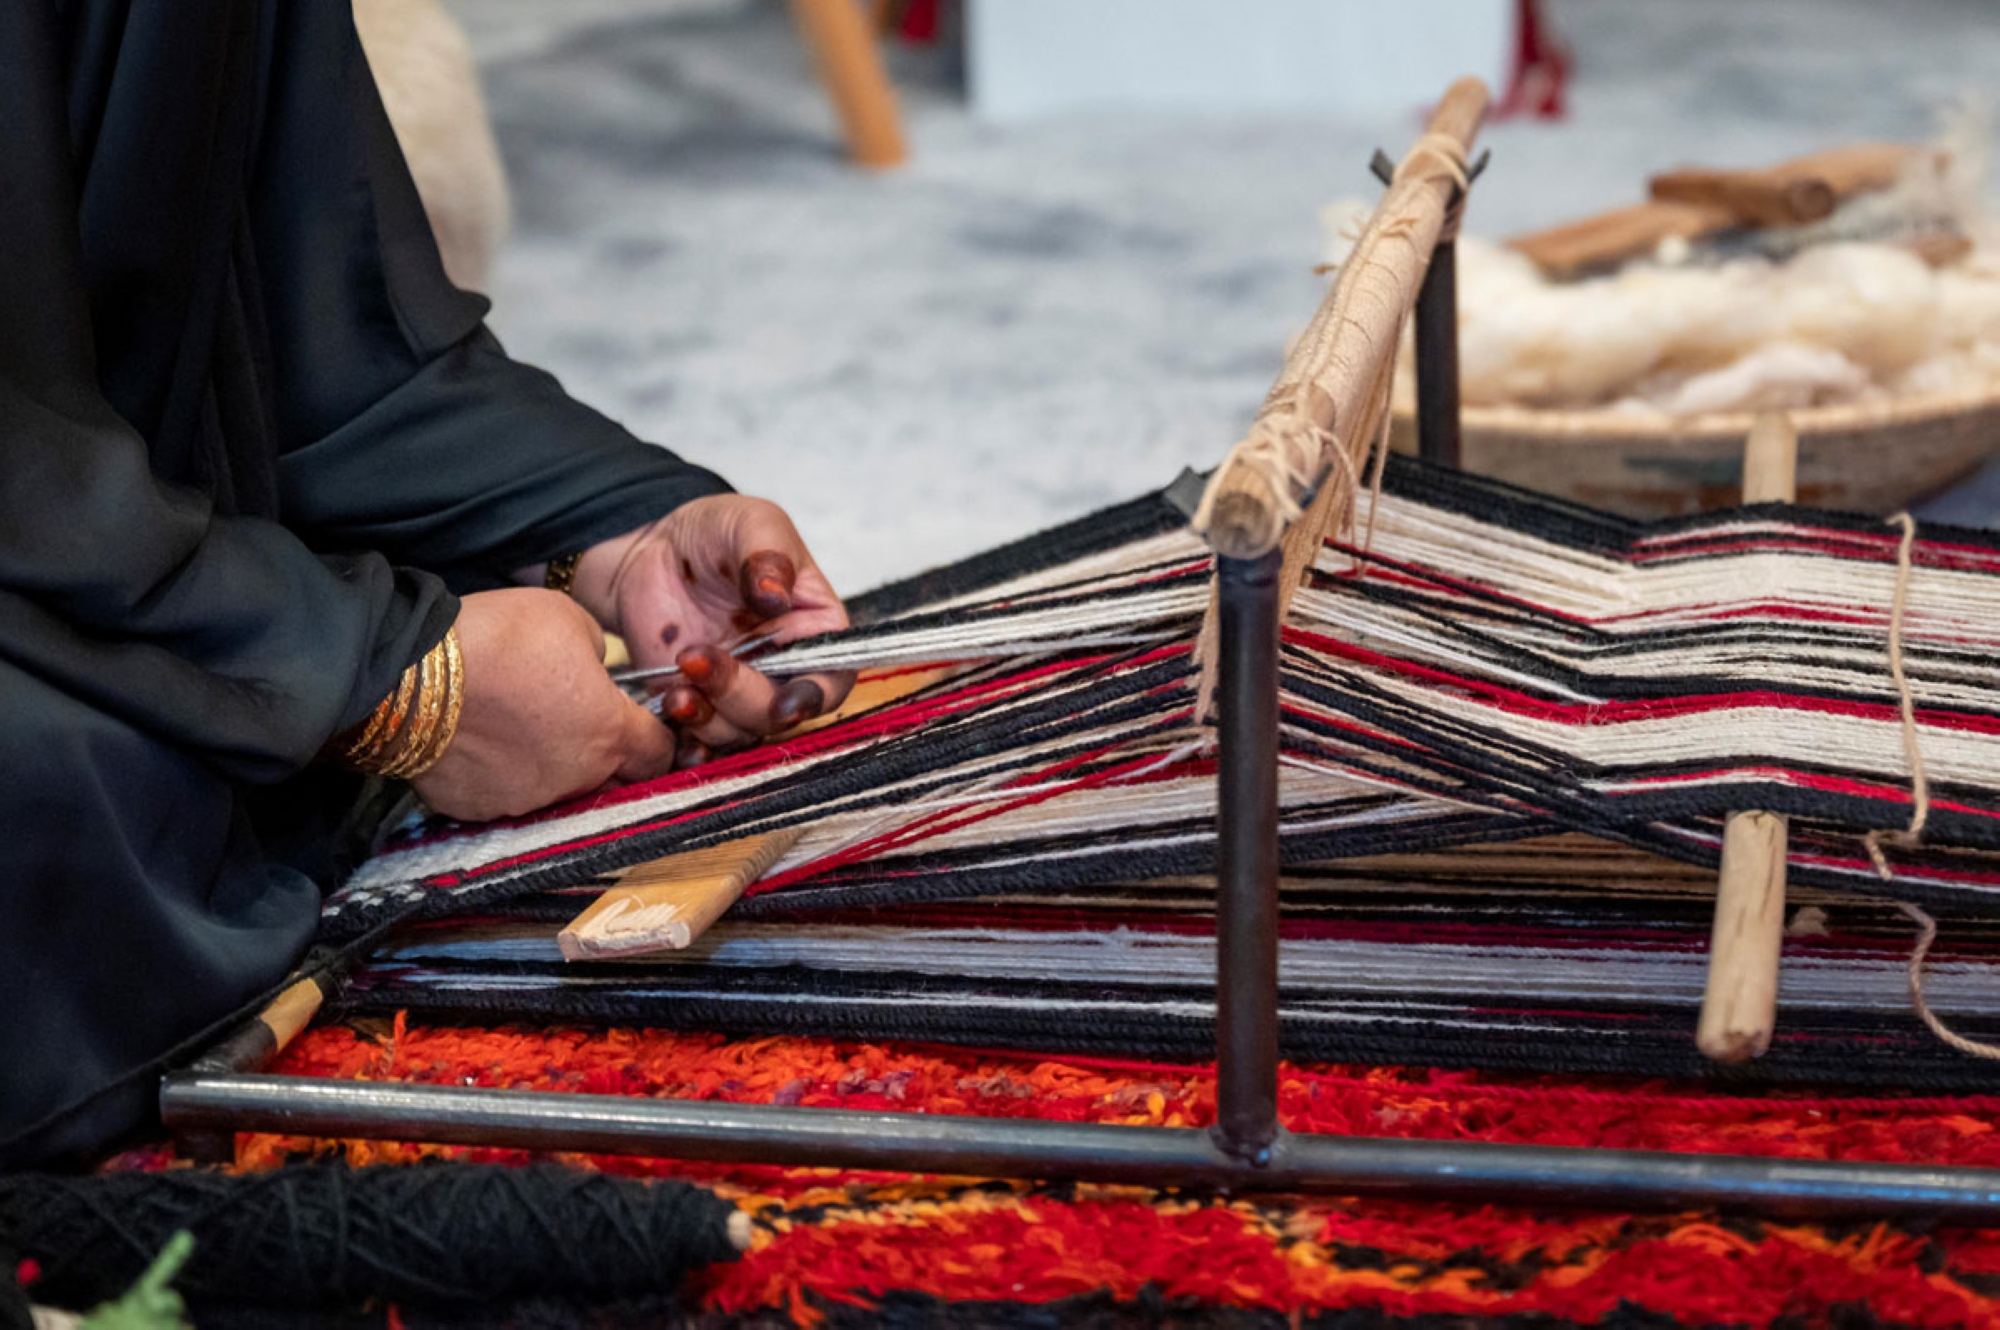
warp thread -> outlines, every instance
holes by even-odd
[[[454,1305],[540,1296],[592,1301],[675,1290],[688,1270],[738,1255],[732,1232],[733,1206],[705,1190],[677,1181],[647,1183],[544,1164],[520,1166],[429,1163],[361,1169],[316,1164],[239,1177],[189,1171],[70,1177],[34,1173],[0,1178],[0,1249],[14,1249],[41,1266],[31,1291],[38,1302],[82,1308],[116,1296],[136,1280],[178,1229],[194,1236],[195,1252],[174,1283],[189,1301],[321,1308],[379,1300]]]

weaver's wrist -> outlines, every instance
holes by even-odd
[[[435,765],[452,742],[460,720],[465,689],[464,665],[455,626],[425,656],[406,670],[396,686],[359,725],[331,741],[321,756],[354,771],[409,781],[417,779]]]

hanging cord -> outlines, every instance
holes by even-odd
[[[1896,581],[1892,599],[1888,637],[1889,668],[1898,692],[1904,753],[1911,772],[1913,811],[1908,827],[1899,832],[1887,833],[1886,837],[1908,847],[1919,844],[1929,813],[1928,783],[1915,720],[1913,693],[1905,670],[1903,633],[1917,524],[1908,512],[1900,512],[1887,519],[1890,525],[1900,526],[1902,533],[1898,548]],[[1976,1058],[2000,1060],[2000,1047],[1955,1034],[1931,1009],[1924,993],[1923,972],[1925,960],[1939,933],[1935,919],[1919,906],[1909,901],[1896,901],[1897,906],[1920,930],[1908,963],[1908,988],[1913,1009],[1929,1030],[1944,1044]],[[1882,880],[1893,881],[1894,874],[1880,846],[1886,833],[1874,829],[1863,840]]]
[[[1913,808],[1910,824],[1901,832],[1887,833],[1887,837],[1906,847],[1918,844],[1927,821],[1930,803],[1926,770],[1918,738],[1912,690],[1904,666],[1903,633],[1917,524],[1908,512],[1899,512],[1886,521],[1903,529],[1897,555],[1897,572],[1891,607],[1887,647],[1890,672],[1897,688],[1905,757],[1911,772]],[[1880,845],[1886,834],[1878,829],[1864,836],[1864,843],[1880,877],[1887,882],[1894,876]]]
[[[1908,986],[1913,1007],[1917,1015],[1938,1039],[1958,1051],[1983,1059],[2000,1060],[2000,1046],[1973,1040],[1952,1032],[1929,1007],[1923,991],[1923,965],[1938,932],[1936,921],[1924,910],[1910,902],[1897,901],[1898,908],[1918,925],[1919,935],[1908,963]]]

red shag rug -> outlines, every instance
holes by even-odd
[[[692,1284],[684,1316],[699,1323],[876,1325],[1314,1325],[1510,1323],[2000,1325],[2000,1232],[1764,1222],[1703,1214],[1635,1215],[1296,1198],[1231,1199],[1126,1187],[928,1180],[828,1170],[698,1166],[610,1157],[577,1157],[575,1164],[629,1174],[683,1176],[715,1187],[754,1217],[756,1242],[740,1262],[713,1267]],[[641,1031],[409,1028],[403,1022],[368,1033],[338,1026],[308,1031],[275,1069],[294,1075],[1132,1124],[1206,1125],[1213,1111],[1212,1082],[1205,1068],[788,1038],[747,1041]],[[1281,1083],[1282,1118],[1296,1131],[2000,1167],[2000,1097],[1858,1098],[1690,1093],[1670,1086],[1407,1070],[1286,1066]],[[238,1167],[262,1169],[305,1154],[340,1150],[354,1163],[401,1162],[436,1154],[506,1161],[515,1153],[245,1134],[238,1142]]]

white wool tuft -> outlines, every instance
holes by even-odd
[[[1796,237],[1813,241],[1783,259],[1747,254],[1717,262],[1682,244],[1603,276],[1562,283],[1548,281],[1528,258],[1490,241],[1464,234],[1458,244],[1460,374],[1464,402],[1562,408],[1594,406],[1677,415],[1850,403],[1902,395],[2000,391],[2000,231],[1983,216],[1990,114],[1968,102],[1945,113],[1937,146],[1950,155],[1942,171],[1928,154],[1892,189],[1851,202]],[[1974,240],[1971,254],[1937,271],[1905,247],[1879,239],[1942,226],[1954,227]],[[1321,210],[1330,264],[1345,259],[1360,205],[1342,203]]]

